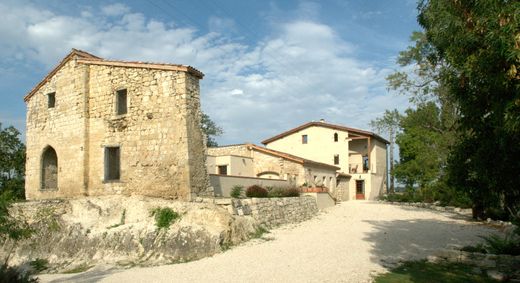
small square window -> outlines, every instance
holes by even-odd
[[[302,135],[302,144],[307,144],[308,142],[308,135]]]
[[[120,180],[120,147],[105,147],[105,164],[104,169],[105,181],[115,181]]]
[[[335,155],[334,156],[334,163],[335,165],[339,165],[339,155],[337,154]]]
[[[227,175],[227,165],[219,165],[218,168],[218,174],[223,175]]]
[[[48,108],[54,108],[55,106],[55,92],[51,92],[53,93],[49,93],[47,94],[48,102]]]
[[[127,91],[126,89],[116,90],[116,114],[118,115],[122,115],[127,113]]]

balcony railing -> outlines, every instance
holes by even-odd
[[[352,174],[357,174],[368,173],[368,168],[366,165],[365,167],[363,163],[353,163],[349,164],[349,173]]]

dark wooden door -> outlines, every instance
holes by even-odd
[[[364,186],[364,180],[356,180],[356,199],[359,200],[363,200],[365,199]]]

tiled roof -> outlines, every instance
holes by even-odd
[[[204,75],[202,72],[190,66],[173,64],[156,63],[135,61],[128,61],[106,60],[81,50],[73,49],[70,53],[60,61],[60,63],[48,73],[46,77],[39,83],[24,97],[24,101],[28,101],[45,83],[49,81],[52,76],[64,65],[71,59],[76,58],[78,63],[93,65],[101,65],[134,68],[141,68],[165,70],[181,71],[190,73],[200,79],[202,79]]]
[[[310,122],[279,134],[275,136],[265,140],[260,143],[266,145],[276,140],[280,139],[284,137],[302,130],[313,126],[333,129],[341,131],[345,131],[355,136],[359,136],[364,137],[362,136],[372,137],[381,141],[389,145],[389,141],[378,135],[372,132],[367,131],[349,127],[321,122]]]
[[[331,168],[335,170],[339,170],[341,168],[336,166],[320,162],[318,162],[300,157],[286,153],[270,149],[252,144],[246,144],[246,147],[255,150],[272,155],[286,159],[304,165],[314,165]]]

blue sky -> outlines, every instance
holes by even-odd
[[[203,110],[226,132],[216,140],[221,144],[248,142],[257,143],[278,133],[307,122],[323,118],[329,122],[368,130],[368,123],[388,109],[404,110],[409,104],[406,98],[390,92],[386,88],[385,77],[396,69],[395,59],[399,52],[408,46],[411,32],[419,29],[416,20],[416,2],[407,0],[305,1],[202,0],[68,1],[48,0],[44,1],[0,0],[0,97],[0,121],[4,126],[13,125],[24,132],[25,116],[24,95],[35,85],[74,47],[108,59],[147,61],[191,65],[204,72],[206,76],[201,82],[201,101]]]

